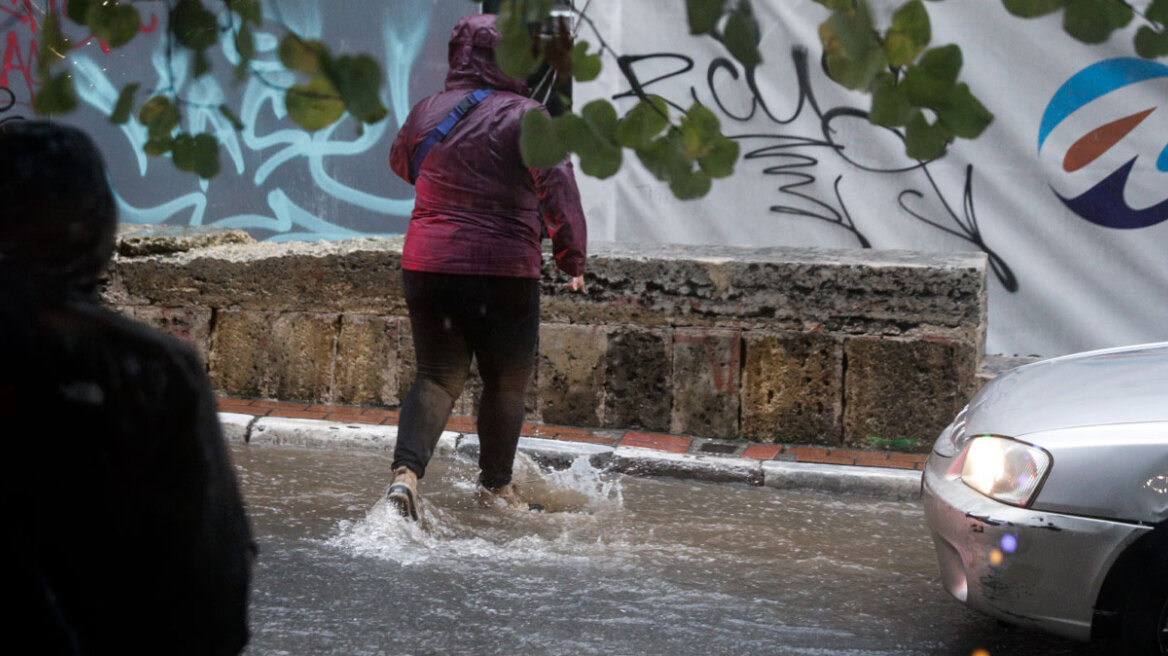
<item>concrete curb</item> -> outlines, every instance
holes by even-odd
[[[518,449],[542,465],[560,469],[570,466],[577,458],[587,457],[593,467],[639,476],[663,476],[719,483],[735,483],[783,489],[803,489],[870,497],[904,500],[919,498],[921,472],[887,468],[756,460],[749,458],[665,452],[649,448],[599,445],[521,436]],[[263,446],[291,446],[321,449],[349,449],[391,452],[396,444],[397,427],[321,420],[255,416],[239,413],[219,412],[226,440],[233,443]],[[473,458],[478,454],[478,434],[447,430],[443,433],[435,453],[439,457],[459,456]]]
[[[922,472],[916,471],[826,464],[768,461],[762,463],[763,486],[781,489],[811,489],[902,500],[919,499],[921,494]]]

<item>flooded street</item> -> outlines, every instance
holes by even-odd
[[[1027,631],[1006,629],[954,602],[939,586],[936,563],[919,504],[686,481],[636,478],[597,472],[580,460],[573,469],[542,475],[531,464],[517,470],[516,480],[526,480],[548,513],[479,507],[473,500],[475,467],[464,461],[436,458],[421,487],[424,502],[421,525],[398,520],[378,500],[388,481],[389,455],[235,446],[233,453],[261,551],[252,596],[252,655],[623,654],[808,654],[969,655],[979,648],[993,654],[1093,654],[1087,646]]]

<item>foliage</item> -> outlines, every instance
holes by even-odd
[[[288,116],[303,129],[313,131],[328,127],[350,114],[362,125],[382,121],[388,112],[378,96],[384,79],[378,62],[366,54],[334,56],[322,42],[304,40],[286,28],[278,52],[283,66],[308,78],[284,90]],[[165,35],[168,53],[181,49],[191,52],[191,72],[194,79],[208,74],[213,66],[208,52],[228,36],[238,56],[234,79],[238,82],[255,73],[250,67],[255,54],[255,31],[264,24],[261,0],[180,0],[169,2]],[[210,179],[219,172],[219,141],[213,132],[192,135],[181,130],[183,111],[189,104],[175,88],[158,89],[139,102],[140,83],[132,82],[122,88],[109,120],[120,125],[135,117],[149,132],[144,149],[149,155],[170,155],[176,168]],[[60,69],[72,44],[61,29],[56,14],[50,12],[44,21],[38,50],[40,87],[33,108],[41,115],[63,114],[74,109],[79,101],[71,75]],[[123,47],[141,33],[142,17],[130,0],[67,0],[64,17],[112,49]],[[244,127],[232,108],[221,104],[216,110],[238,131]]]
[[[536,167],[552,167],[573,151],[578,157],[583,173],[605,179],[621,169],[625,150],[631,150],[650,173],[667,184],[678,199],[700,198],[709,192],[713,179],[731,175],[739,153],[739,145],[721,134],[718,118],[709,110],[696,102],[683,114],[673,113],[662,98],[638,91],[639,102],[621,117],[607,100],[593,100],[576,113],[567,112],[553,118],[536,108],[523,116],[521,148],[526,164]],[[573,37],[566,18],[551,15],[552,0],[503,0],[497,23],[503,37],[497,49],[497,60],[504,73],[521,80],[536,72],[544,61],[557,75],[583,82],[596,78],[602,67],[603,42],[598,53],[590,53],[590,43]],[[686,5],[692,34],[705,34],[724,44],[730,53],[748,68],[762,63],[758,48],[759,33],[750,2],[737,0],[687,0]]]
[[[814,0],[830,12],[818,29],[828,74],[842,86],[871,95],[870,122],[904,131],[907,155],[923,160],[939,157],[956,138],[977,139],[994,117],[960,78],[964,55],[957,44],[933,45],[929,12],[923,0],[899,0],[888,25],[877,26],[867,0]],[[636,88],[639,102],[622,116],[608,101],[598,100],[554,118],[537,109],[524,116],[521,149],[528,165],[547,167],[576,152],[583,173],[605,179],[620,170],[627,149],[680,199],[704,197],[715,179],[731,175],[739,154],[738,144],[722,135],[716,116],[697,102],[681,114],[659,98]],[[280,62],[304,80],[284,89],[288,117],[305,130],[321,130],[351,115],[360,126],[383,120],[388,113],[379,96],[384,77],[377,61],[367,55],[334,55],[325,43],[304,39],[284,27],[278,51]],[[553,0],[502,0],[497,23],[503,36],[496,53],[498,64],[509,75],[523,80],[545,65],[560,78],[586,82],[600,75],[603,54],[613,54],[597,32],[598,47],[576,37],[564,16],[553,15]],[[265,24],[260,0],[169,0],[165,34],[168,53],[184,49],[191,54],[191,73],[196,79],[212,70],[208,52],[227,36],[238,57],[235,80],[254,75],[268,83],[251,65],[255,52],[255,32]],[[1139,17],[1144,23],[1135,33],[1133,48],[1142,58],[1168,57],[1168,0],[1148,0],[1140,11],[1125,0],[1001,0],[1012,15],[1029,19],[1061,12],[1063,29],[1085,43],[1101,43]],[[191,135],[181,130],[184,107],[190,105],[174,87],[144,93],[136,81],[123,87],[109,119],[116,124],[135,118],[148,130],[147,154],[171,156],[176,167],[209,179],[219,171],[219,144],[213,133]],[[759,28],[751,0],[684,0],[690,33],[715,39],[748,70],[761,64]],[[39,114],[62,114],[78,106],[78,95],[64,62],[72,43],[51,11],[41,27],[38,74],[41,84],[33,107]],[[68,0],[64,10],[67,20],[111,48],[123,47],[140,33],[142,20],[131,0]],[[221,104],[217,110],[237,131],[244,127],[230,107]],[[591,24],[582,13],[577,21]]]
[[[882,29],[874,24],[867,0],[814,0],[832,12],[819,28],[829,75],[840,85],[871,94],[870,121],[877,125],[904,129],[907,155],[924,161],[942,156],[955,138],[977,139],[994,118],[966,84],[958,81],[964,58],[958,44],[930,47],[931,29],[928,11],[922,0],[901,1],[892,15],[891,24]],[[1063,29],[1071,36],[1085,43],[1100,43],[1131,23],[1137,12],[1126,0],[1002,0],[1007,11],[1016,16],[1028,19],[1063,11]],[[1135,52],[1144,58],[1168,57],[1168,0],[1152,0],[1142,16],[1147,24],[1139,28],[1134,39]]]

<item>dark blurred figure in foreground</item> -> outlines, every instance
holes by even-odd
[[[8,551],[4,589],[9,601],[7,643],[38,654],[237,654],[247,642],[247,593],[255,549],[203,366],[192,349],[98,305],[97,283],[113,254],[117,211],[100,155],[90,140],[76,129],[45,122],[11,121],[0,126],[0,426],[7,455],[3,481]]]

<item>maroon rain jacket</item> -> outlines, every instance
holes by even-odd
[[[457,123],[444,140],[431,148],[418,173],[415,205],[407,231],[402,265],[405,270],[460,274],[539,278],[541,267],[541,204],[558,268],[575,277],[585,270],[586,226],[571,163],[567,160],[550,169],[525,167],[519,151],[520,120],[527,110],[543,106],[525,96],[526,83],[505,76],[494,62],[494,48],[500,39],[493,14],[478,14],[462,18],[455,27],[449,45],[449,69],[444,90],[415,104],[390,149],[390,166],[398,176],[408,181],[410,164],[419,145],[465,96],[477,89],[496,89]]]

